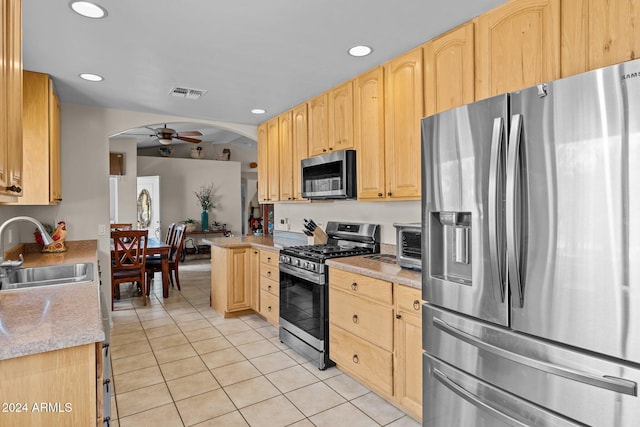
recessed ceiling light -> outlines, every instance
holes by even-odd
[[[253,109],[252,108],[251,113],[256,114],[265,114],[266,112],[266,110],[262,109]]]
[[[348,50],[348,53],[352,56],[356,57],[360,57],[369,55],[372,51],[372,48],[368,46],[363,45],[359,45],[353,47]]]
[[[103,77],[99,75],[95,74],[87,73],[83,73],[79,75],[82,79],[89,81],[95,82],[102,81],[103,79]]]
[[[107,11],[101,6],[90,2],[84,1],[70,1],[69,5],[73,11],[83,16],[96,19],[103,18],[107,16]]]

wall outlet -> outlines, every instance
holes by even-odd
[[[100,236],[104,236],[106,233],[106,228],[105,224],[99,224],[98,227],[98,235]]]

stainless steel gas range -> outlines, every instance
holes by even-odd
[[[281,250],[279,267],[280,275],[280,327],[279,336],[281,341],[310,359],[322,370],[334,365],[330,358],[328,332],[328,287],[328,270],[324,260],[331,258],[353,256],[380,252],[379,226],[374,224],[335,222],[329,221],[326,228],[327,244],[289,247]]]

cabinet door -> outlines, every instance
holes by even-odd
[[[346,149],[354,147],[353,126],[353,83],[350,81],[330,91],[328,95],[329,108],[328,109],[328,130],[329,151]]]
[[[250,248],[236,248],[232,249],[228,249],[230,252],[228,276],[228,282],[229,286],[228,293],[228,311],[240,310],[250,308],[251,290],[249,289],[250,277],[250,263],[249,256]]]
[[[292,126],[292,132],[293,162],[292,166],[293,188],[293,200],[303,200],[302,195],[301,161],[308,157],[308,139],[307,104],[303,104],[293,109]]]
[[[363,200],[372,199],[384,199],[386,194],[385,185],[385,147],[384,124],[384,67],[377,67],[372,70],[360,76],[355,80],[354,89],[354,123],[355,145],[356,146],[358,198]]]
[[[640,30],[638,24],[640,17],[640,6],[636,0],[621,0],[617,1],[601,0],[563,0],[561,17],[562,39],[561,55],[562,71],[562,77],[573,75],[637,58],[640,50]]]
[[[520,0],[508,2],[478,17],[476,23],[477,41],[476,56],[476,99],[481,99],[531,86],[540,83],[560,78],[560,0]]]
[[[422,48],[417,48],[389,62],[385,67],[385,164],[387,186],[387,197],[405,199],[420,199],[421,158],[420,156],[421,134],[420,124],[423,117],[423,95]]]
[[[60,108],[59,99],[54,90],[52,80],[49,78],[49,113],[50,117],[49,138],[49,163],[50,167],[49,172],[50,197],[49,199],[51,203],[57,203],[62,200],[61,181],[60,154]]]
[[[268,135],[267,139],[268,143],[268,194],[267,200],[272,202],[280,200],[279,163],[279,118],[277,117],[267,121],[267,129]]]
[[[268,133],[267,124],[266,122],[259,125],[257,129],[257,139],[258,161],[258,201],[268,201],[268,172],[269,168],[268,161]]]
[[[318,155],[328,152],[328,126],[327,122],[328,116],[328,108],[327,103],[328,97],[326,92],[308,102],[308,151],[310,156]]]
[[[449,32],[426,43],[424,47],[425,79],[425,111],[427,116],[462,105],[473,102],[475,98],[474,85],[475,81],[474,58],[474,22],[469,22]]]
[[[421,290],[395,284],[397,306],[396,311],[395,334],[395,354],[394,381],[397,402],[419,421],[422,417],[422,355]]]
[[[279,173],[280,185],[279,200],[293,200],[293,157],[292,134],[292,112],[289,111],[279,116]]]
[[[0,195],[15,196],[22,196],[23,185],[22,178],[23,157],[22,145],[22,60],[21,45],[22,41],[21,18],[21,0],[8,0],[2,2],[0,9],[0,53],[2,57],[0,64],[0,110],[4,113],[0,115]],[[14,198],[3,198],[3,201],[17,200]]]
[[[250,306],[254,311],[258,312],[260,308],[260,251],[251,247],[250,252],[250,277],[251,279],[249,284],[251,296]]]

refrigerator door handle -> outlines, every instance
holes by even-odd
[[[516,221],[520,216],[517,211],[517,207],[516,200],[518,196],[518,190],[516,184],[522,129],[522,114],[514,114],[512,118],[509,139],[507,163],[506,190],[506,223],[508,270],[509,283],[521,308],[524,306],[524,298],[523,285],[520,272],[520,261],[518,255],[518,238],[516,228]]]
[[[577,371],[515,353],[485,342],[478,338],[454,327],[445,322],[444,320],[434,317],[432,319],[434,326],[446,333],[480,349],[487,351],[495,355],[526,366],[545,372],[579,382],[608,390],[633,396],[637,396],[637,385],[635,382],[611,376],[597,376],[589,373]]]
[[[494,119],[491,148],[491,155],[489,175],[488,210],[489,234],[489,248],[492,270],[497,274],[497,281],[493,281],[499,288],[500,298],[503,303],[505,299],[505,284],[503,280],[501,266],[501,256],[498,229],[499,217],[498,219],[499,203],[499,196],[500,192],[499,187],[501,183],[499,179],[503,146],[503,136],[504,120],[501,116]]]
[[[437,369],[433,369],[433,375],[436,379],[453,392],[471,404],[487,412],[504,423],[504,424],[521,427],[527,427],[527,425],[504,413],[484,402],[478,397],[453,381],[448,376]]]

